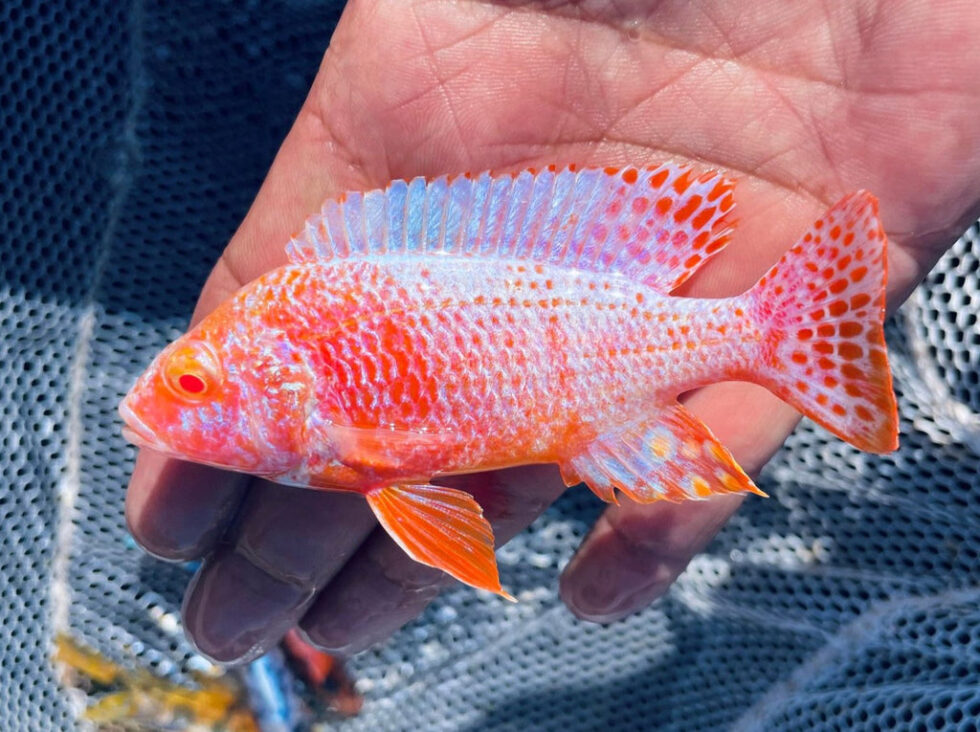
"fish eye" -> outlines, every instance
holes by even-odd
[[[207,388],[206,381],[196,374],[190,373],[184,373],[178,377],[177,382],[180,388],[185,392],[192,394],[199,394],[205,392]]]
[[[207,395],[218,382],[220,374],[217,359],[212,350],[202,343],[192,343],[181,346],[168,356],[163,368],[163,375],[165,383],[174,394],[185,401],[196,401]]]

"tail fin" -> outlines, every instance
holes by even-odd
[[[844,198],[820,218],[793,248],[750,291],[758,321],[768,334],[763,350],[761,371],[753,378],[831,432],[863,450],[880,453],[897,449],[897,407],[884,343],[883,323],[885,312],[886,238],[878,216],[877,199],[861,190]]]

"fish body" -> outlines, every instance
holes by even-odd
[[[380,521],[411,556],[473,585],[499,591],[490,530],[471,496],[429,483],[434,477],[540,462],[558,462],[567,483],[585,482],[604,500],[614,500],[617,489],[635,501],[676,500],[757,489],[706,427],[675,401],[680,393],[719,380],[759,382],[842,437],[867,450],[894,449],[897,417],[883,341],[885,241],[870,194],[852,194],[832,209],[745,295],[723,299],[677,298],[669,294],[726,244],[731,234],[732,183],[719,175],[665,165],[648,169],[548,171],[393,183],[389,188],[329,201],[287,248],[291,263],[253,281],[160,355],[120,407],[132,440],[181,457],[265,476],[283,483],[364,492]]]
[[[750,306],[737,300],[672,299],[620,276],[576,272],[551,265],[503,263],[491,270],[477,262],[446,257],[429,261],[417,259],[285,267],[260,280],[239,299],[228,317],[253,324],[237,347],[246,352],[254,332],[275,333],[304,363],[315,393],[304,416],[281,401],[256,421],[259,430],[296,421],[290,482],[363,487],[365,476],[328,471],[345,426],[393,433],[376,456],[404,479],[407,462],[416,456],[418,478],[536,462],[559,462],[575,445],[637,417],[637,404],[656,411],[674,400],[679,392],[748,370],[763,335],[751,320],[735,316]],[[274,297],[281,292],[281,312],[254,304]],[[637,378],[637,374],[657,374],[657,378]],[[406,433],[418,439],[398,441]]]

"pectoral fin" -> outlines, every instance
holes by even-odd
[[[448,436],[438,433],[417,432],[379,428],[363,428],[331,423],[320,428],[323,435],[336,452],[340,460],[350,467],[378,472],[397,472],[403,474],[410,473],[417,464],[428,466],[435,463],[440,453],[452,442]]]
[[[680,405],[676,404],[664,409],[647,419],[599,436],[561,466],[566,483],[585,482],[604,501],[614,500],[614,490],[618,489],[636,502],[647,503],[663,499],[675,501],[691,499],[704,499],[720,493],[749,492],[764,495],[738,465],[727,449],[722,446],[703,423]]]
[[[495,559],[492,527],[483,516],[480,505],[466,492],[436,485],[388,485],[368,491],[367,500],[379,522],[412,559],[443,571],[471,586],[492,591],[513,602],[513,597],[501,588]]]

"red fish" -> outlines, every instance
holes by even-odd
[[[475,586],[501,593],[490,527],[470,494],[431,483],[438,476],[545,462],[557,462],[568,485],[583,482],[608,502],[618,490],[634,501],[702,499],[718,493],[758,490],[708,428],[675,400],[680,393],[719,380],[759,382],[835,434],[864,450],[884,453],[897,447],[897,413],[883,336],[886,240],[872,195],[857,191],[836,204],[744,295],[721,299],[677,298],[669,295],[728,243],[731,233],[732,183],[718,174],[667,165],[652,168],[559,170],[393,182],[388,188],[331,199],[287,247],[290,263],[253,281],[159,355],[120,406],[130,440],[175,456],[268,477],[283,483],[364,493],[381,524],[411,557]]]

